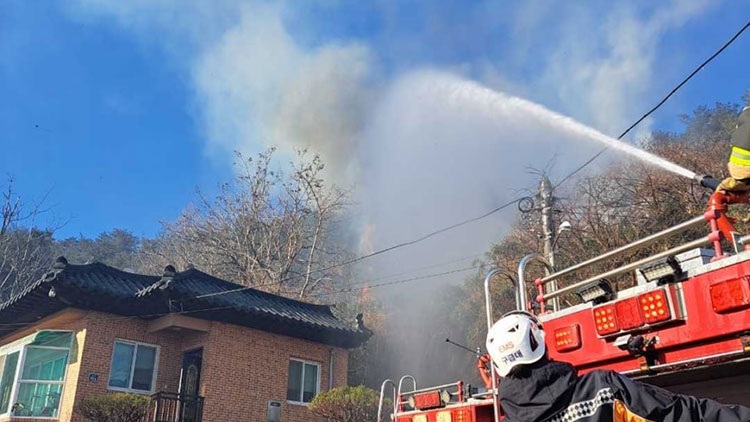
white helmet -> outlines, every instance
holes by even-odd
[[[544,341],[545,334],[538,319],[530,313],[522,311],[513,311],[500,318],[489,330],[486,343],[487,350],[500,376],[506,377],[515,366],[534,363],[541,359],[545,354],[546,349]]]

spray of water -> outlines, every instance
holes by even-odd
[[[368,115],[367,124],[357,142],[360,177],[356,193],[362,212],[362,244],[372,250],[419,237],[434,230],[479,214],[519,196],[519,188],[537,186],[538,176],[528,171],[529,167],[541,168],[554,159],[555,174],[568,174],[605,145],[618,152],[596,161],[592,167],[597,171],[605,171],[612,161],[625,155],[639,158],[687,177],[693,177],[690,172],[534,103],[492,90],[453,75],[431,71],[421,71],[404,75],[384,92]],[[445,321],[452,302],[443,299],[452,291],[450,285],[460,283],[472,273],[459,273],[421,280],[374,291],[388,310],[386,350],[389,373],[378,373],[378,383],[386,376],[399,377],[407,372],[417,376],[421,384],[438,384],[473,374],[464,370],[471,357],[444,344],[445,337],[461,339],[468,328],[464,322]],[[480,253],[502,238],[516,215],[509,209],[482,220],[427,239],[417,245],[372,258],[358,265],[356,273],[370,279],[419,267],[452,262],[471,253]],[[409,271],[408,277],[422,276],[438,270]],[[437,371],[435,362],[444,362]],[[482,302],[469,305],[482,308]]]
[[[451,86],[445,87],[451,91],[451,99],[458,103],[469,101],[473,101],[483,105],[482,109],[489,113],[500,113],[507,116],[513,114],[522,113],[542,126],[547,126],[555,132],[565,132],[572,136],[596,141],[608,147],[681,176],[692,179],[697,176],[694,172],[653,154],[627,143],[606,135],[569,117],[552,111],[538,104],[521,98],[509,96],[482,86],[470,81],[453,80],[448,82]],[[444,78],[441,82],[447,82]]]

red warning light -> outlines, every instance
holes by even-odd
[[[597,333],[601,336],[615,333],[620,330],[618,323],[615,309],[615,305],[606,305],[594,308],[592,312]]]
[[[618,322],[622,330],[630,330],[644,325],[644,320],[641,314],[638,299],[634,297],[632,298],[620,301],[615,304],[617,317]]]
[[[651,324],[664,321],[671,319],[671,313],[669,307],[665,289],[658,289],[638,296],[639,306],[644,319],[646,323]]]
[[[566,352],[575,350],[581,347],[580,324],[574,324],[569,326],[564,327],[554,330],[554,334],[555,348],[557,352]]]
[[[709,289],[713,310],[718,313],[732,312],[747,307],[750,303],[750,292],[748,288],[748,276],[730,280],[711,285]]]

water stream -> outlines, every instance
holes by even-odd
[[[449,90],[451,99],[459,104],[471,101],[482,104],[489,113],[501,113],[509,118],[520,111],[537,123],[541,126],[547,126],[554,130],[558,130],[573,136],[593,140],[614,150],[620,151],[640,160],[651,164],[681,176],[692,179],[697,176],[694,172],[660,157],[627,143],[604,134],[571,118],[550,110],[539,104],[520,98],[507,95],[482,86],[474,82],[455,79],[450,80],[442,79],[435,82],[441,84],[449,84],[441,88]]]

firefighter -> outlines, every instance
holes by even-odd
[[[501,379],[498,386],[501,407],[507,422],[657,422],[746,422],[750,421],[750,407],[724,405],[712,400],[680,395],[649,385],[637,382],[612,371],[598,370],[579,376],[573,365],[548,359],[544,342],[545,334],[539,321],[531,314],[521,311],[513,311],[497,321],[489,331],[486,346]]]
[[[743,109],[739,116],[737,125],[732,135],[731,142],[731,151],[728,162],[728,168],[730,177],[723,180],[717,190],[743,192],[750,191],[750,106]]]

